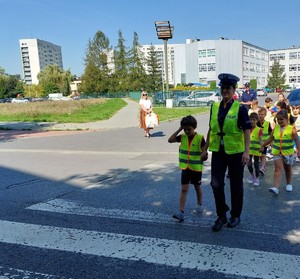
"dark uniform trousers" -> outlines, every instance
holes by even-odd
[[[211,184],[213,191],[215,200],[216,208],[217,213],[218,217],[222,218],[226,217],[226,213],[229,209],[226,203],[225,198],[225,174],[228,166],[228,168],[230,179],[231,205],[231,212],[230,210],[231,217],[236,218],[240,217],[242,211],[243,203],[243,179],[244,167],[242,163],[242,153],[232,154],[230,155],[225,153],[224,146],[221,145],[219,152],[212,152],[211,171]]]

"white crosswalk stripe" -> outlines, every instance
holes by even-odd
[[[49,226],[37,225],[4,221],[0,221],[0,241],[3,242],[47,249],[52,249],[73,252],[79,252],[85,254],[137,261],[142,260],[149,263],[166,265],[176,267],[201,270],[201,271],[212,270],[226,274],[263,278],[269,279],[274,278],[280,278],[285,279],[296,278],[300,273],[300,256],[295,256],[284,254],[218,246],[189,242],[121,234],[99,232]]]
[[[133,261],[144,261],[148,263],[206,271],[214,271],[228,275],[269,279],[274,278],[288,279],[297,277],[300,273],[300,256],[246,249],[225,247],[218,245],[212,245],[186,241],[180,241],[150,237],[92,231],[59,227],[4,221],[0,221],[0,242],[53,250],[72,252],[78,252],[89,255],[101,256]],[[28,207],[27,209],[66,214],[135,220],[145,222],[174,223],[170,215],[139,211],[98,208],[87,207],[83,203],[60,199],[55,199]],[[189,220],[182,225],[187,226],[211,226],[212,218],[195,218],[199,221]],[[52,278],[49,276],[44,278]]]

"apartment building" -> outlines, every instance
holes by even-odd
[[[269,53],[269,71],[273,65],[275,60],[278,61],[283,68],[286,75],[286,82],[285,84],[290,86],[293,88],[299,88],[300,86],[300,46],[292,46],[292,47],[285,49],[271,50]]]
[[[180,44],[167,44],[167,48],[168,74],[169,84],[174,84],[174,56],[174,49],[178,46],[180,46]],[[160,45],[153,45],[156,56],[161,67],[162,73],[162,79],[164,83],[166,80],[164,54],[164,45],[162,44]],[[141,55],[142,55],[144,59],[148,58],[150,53],[151,45],[142,45],[140,48]]]
[[[269,57],[268,50],[259,47],[240,40],[229,40],[222,38],[218,40],[187,40],[185,44],[174,47],[174,85],[184,83],[199,83],[208,85],[213,81],[218,81],[218,74],[222,72],[232,73],[240,77],[240,81],[238,85],[241,86],[246,82],[255,79],[257,82],[257,87],[261,88],[267,85],[267,79],[269,68]]]
[[[59,66],[59,67],[63,69],[62,54],[60,46],[42,40],[36,39],[20,39],[19,43],[22,63],[23,75],[26,84],[38,84],[38,80],[37,76],[40,71],[44,69],[47,65],[51,64],[55,64]]]

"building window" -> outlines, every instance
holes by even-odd
[[[290,53],[289,54],[289,59],[297,59],[297,52],[292,52]]]
[[[198,53],[199,58],[206,57],[207,55],[206,54],[206,50],[199,50]]]
[[[255,53],[253,49],[250,49],[250,57],[253,58],[254,58],[254,53]]]
[[[249,49],[247,47],[243,47],[243,55],[248,56],[249,55],[248,52],[249,54]]]
[[[244,61],[243,69],[246,71],[250,70],[249,69],[249,62]]]
[[[293,64],[289,65],[289,71],[296,71],[297,69],[297,64]]]
[[[199,64],[199,72],[207,72],[207,64]]]
[[[209,63],[208,65],[207,63],[207,68],[209,72],[214,71],[216,70],[215,63]]]
[[[215,57],[215,49],[208,49],[207,52],[207,57]]]
[[[296,82],[297,78],[296,76],[290,76],[289,79],[290,84],[291,83]]]
[[[254,72],[255,70],[255,64],[254,63],[250,63],[250,71]]]

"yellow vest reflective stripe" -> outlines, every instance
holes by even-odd
[[[283,154],[281,155],[288,156],[294,154],[294,141],[292,135],[293,126],[291,125],[287,125],[281,133],[280,130],[280,126],[277,124],[275,128],[273,133],[274,139],[272,147],[272,153],[275,155]]]
[[[269,128],[270,122],[265,120],[263,124],[263,126],[262,130],[263,134],[262,137],[263,141],[267,140],[269,136]]]
[[[201,145],[202,140],[203,136],[199,134],[196,134],[192,140],[189,145],[189,140],[186,134],[182,134],[181,137],[181,143],[179,147],[179,167],[182,169],[186,169],[188,168],[194,171],[198,171],[198,172],[202,171],[203,167],[203,162],[201,159],[202,150]]]
[[[250,135],[250,149],[249,154],[251,155],[260,156],[263,154],[259,151],[261,146],[260,144],[259,137],[259,133],[261,129],[260,127],[255,127],[252,131]]]
[[[233,154],[240,153],[244,152],[245,147],[244,142],[244,134],[242,130],[238,128],[237,123],[238,125],[238,115],[240,103],[236,101],[234,101],[225,118],[223,126],[223,139],[225,152],[228,154]],[[210,134],[209,151],[219,151],[221,140],[221,131],[219,125],[218,118],[218,114],[220,103],[218,102],[212,105],[212,109],[210,125],[211,131],[210,129]]]

